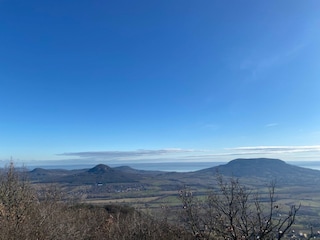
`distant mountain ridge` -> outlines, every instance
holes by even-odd
[[[181,182],[195,182],[204,183],[215,177],[218,173],[225,176],[232,176],[238,178],[268,180],[276,180],[281,183],[292,184],[303,182],[315,183],[320,181],[320,171],[308,169],[292,165],[278,159],[259,158],[253,159],[236,159],[221,165],[192,172],[168,172],[154,171],[138,170],[127,166],[117,167],[113,168],[107,165],[99,164],[92,168],[79,170],[52,170],[36,168],[28,173],[31,180],[39,182],[61,182],[75,184],[93,184],[98,182],[109,183],[126,183],[139,182],[142,180],[148,181],[148,179],[158,179],[161,181],[172,181],[172,183]]]
[[[76,184],[95,184],[99,182],[108,183],[114,183],[137,182],[141,178],[138,174],[126,173],[115,168],[112,168],[107,165],[102,164],[98,164],[92,168],[88,169],[69,170],[59,169],[50,169],[36,168],[28,173],[29,177],[32,181],[41,182],[54,182]]]

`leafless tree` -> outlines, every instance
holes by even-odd
[[[290,206],[289,211],[285,213],[276,202],[275,195],[275,183],[271,184],[268,190],[267,199],[263,199],[260,195],[249,190],[244,186],[240,184],[238,180],[233,178],[227,181],[220,176],[217,176],[217,188],[213,190],[202,200],[197,197],[188,189],[184,189],[180,194],[180,199],[183,205],[182,217],[185,224],[197,239],[230,239],[234,240],[245,239],[282,239],[289,230],[293,223],[300,206]]]
[[[30,222],[37,217],[34,215],[37,205],[36,195],[29,183],[25,181],[23,173],[16,171],[12,162],[11,162],[7,169],[3,171],[0,177],[0,222],[1,234],[0,239],[18,239],[22,233],[26,237],[33,235],[33,230],[30,226]]]

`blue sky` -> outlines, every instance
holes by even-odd
[[[320,1],[252,1],[181,1],[110,1],[94,0],[80,1],[0,0],[0,160],[5,161],[11,158],[27,163],[32,161],[57,160],[76,163],[93,161],[111,163],[122,161],[225,161],[240,157],[274,157],[286,160],[320,160],[320,24]]]

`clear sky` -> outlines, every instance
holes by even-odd
[[[91,161],[110,163],[121,161],[224,161],[240,157],[273,157],[285,160],[320,160],[320,1],[284,0],[257,1],[201,0],[122,1],[85,0],[0,0],[0,160],[5,161],[11,158],[25,162],[45,160],[61,160],[72,163]]]

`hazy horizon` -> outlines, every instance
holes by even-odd
[[[87,169],[92,168],[100,164],[109,165],[107,166],[113,167],[128,166],[135,169],[142,170],[156,171],[189,172],[200,170],[217,166],[226,164],[231,161],[236,159],[232,159],[232,160],[224,162],[180,162],[144,162],[130,161],[121,163],[103,162],[77,162],[69,161],[71,162],[59,161],[33,161],[28,163],[24,162],[13,162],[17,168],[22,167],[27,169],[32,170],[36,168],[53,169],[64,169],[68,170],[83,169]],[[288,164],[320,171],[320,161],[284,161]],[[0,162],[0,167],[4,168],[10,165],[10,161],[8,162]]]

